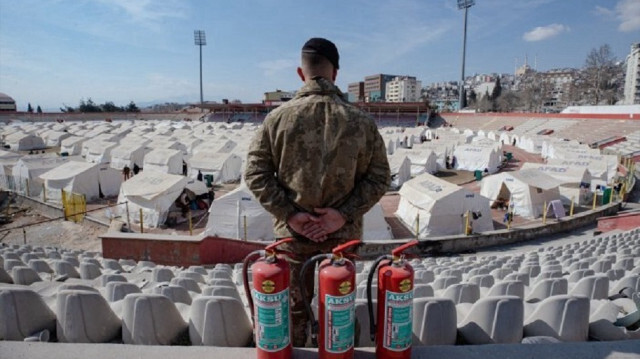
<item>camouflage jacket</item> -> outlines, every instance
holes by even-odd
[[[390,184],[390,171],[383,140],[374,121],[363,112],[344,101],[340,90],[326,79],[316,78],[306,83],[293,99],[280,106],[269,114],[249,147],[245,173],[246,184],[260,202],[275,218],[274,230],[277,238],[293,236],[304,238],[290,230],[286,223],[287,218],[293,214],[302,211],[312,213],[314,208],[330,207],[339,210],[347,219],[346,225],[329,238],[362,239],[363,215],[383,196]]]

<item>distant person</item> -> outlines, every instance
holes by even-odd
[[[202,182],[203,180],[203,175],[201,171],[199,170],[198,169],[197,180]]]
[[[139,173],[140,169],[140,167],[136,164],[138,163],[134,163],[133,170],[133,174],[136,175]]]
[[[187,164],[183,159],[182,164],[182,172],[183,176],[187,176],[188,168],[187,169]]]
[[[130,177],[130,168],[126,165],[125,165],[122,171],[124,179],[124,181],[128,180]]]

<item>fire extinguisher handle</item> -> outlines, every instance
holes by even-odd
[[[355,247],[363,243],[359,240],[353,240],[346,243],[337,246],[332,249],[332,254],[335,255],[339,255],[339,254],[344,252],[348,249],[352,247]]]
[[[276,248],[282,244],[288,243],[293,241],[295,239],[291,238],[284,238],[284,239],[277,241],[266,246],[265,249],[266,251],[270,251],[272,252],[277,250]]]
[[[396,248],[392,250],[392,254],[394,257],[398,257],[406,250],[411,247],[415,246],[420,242],[416,240],[412,240],[407,243]]]

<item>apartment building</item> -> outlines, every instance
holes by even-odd
[[[350,83],[348,86],[348,101],[351,102],[365,102],[364,82],[360,81],[361,82]]]
[[[640,43],[631,44],[631,50],[625,61],[627,66],[626,71],[624,90],[624,104],[629,105],[636,104],[640,104]]]
[[[385,102],[418,102],[421,94],[421,82],[416,80],[416,78],[411,76],[398,76],[386,83],[385,94]]]
[[[365,102],[384,102],[386,98],[386,83],[394,79],[397,75],[380,74],[365,76],[364,86],[364,90]]]

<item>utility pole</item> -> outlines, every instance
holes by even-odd
[[[459,92],[459,112],[463,108],[466,98],[464,90],[465,74],[465,62],[466,52],[467,18],[468,9],[475,4],[475,0],[457,0],[458,8],[460,10],[464,9],[464,21],[463,40],[462,63],[461,76],[461,80]]]
[[[202,46],[206,45],[206,36],[204,30],[194,30],[194,37],[195,45],[199,46],[200,71],[200,102],[201,112],[204,111],[203,104],[203,92],[202,69]]]

